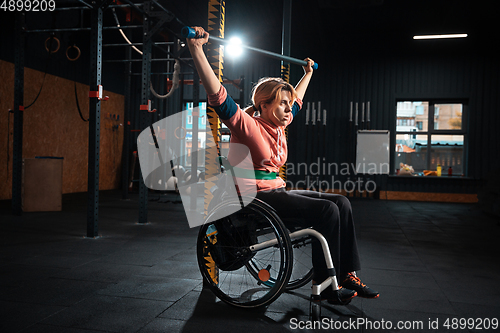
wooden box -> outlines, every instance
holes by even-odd
[[[63,162],[63,158],[37,158],[33,159],[23,159],[23,212],[48,211],[62,211],[62,188]]]

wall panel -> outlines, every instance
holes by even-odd
[[[87,174],[88,122],[84,122],[80,117],[77,109],[73,81],[47,74],[41,94],[35,104],[24,111],[23,138],[23,158],[33,158],[37,156],[47,156],[64,157],[63,168],[63,193],[82,192],[87,191]],[[101,120],[100,190],[117,189],[120,185],[120,175],[123,134],[124,95],[104,91],[111,98],[107,101],[102,102]],[[13,117],[8,117],[7,110],[13,107],[13,98],[14,64],[0,60],[0,72],[2,79],[0,83],[0,108],[5,116],[0,117],[1,136],[0,141],[1,150],[0,177],[2,184],[0,191],[0,199],[11,199],[12,175],[12,145]],[[34,100],[42,85],[44,73],[39,71],[25,68],[25,107]],[[77,93],[80,107],[84,117],[88,117],[89,86],[77,82]]]

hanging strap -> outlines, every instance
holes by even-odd
[[[85,119],[83,115],[82,114],[79,104],[76,81],[74,81],[74,89],[76,104],[79,114],[81,118],[84,122],[88,122],[89,120],[90,119]]]

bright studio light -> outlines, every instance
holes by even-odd
[[[412,38],[418,40],[427,39],[439,39],[458,38],[464,38],[468,36],[467,34],[443,34],[441,35],[421,35],[415,36]]]
[[[243,50],[241,46],[242,42],[240,38],[236,37],[232,37],[229,41],[230,43],[226,45],[225,51],[226,50],[228,56],[237,57],[239,57],[243,52]]]

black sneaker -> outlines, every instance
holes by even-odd
[[[360,279],[352,273],[348,273],[346,278],[341,282],[341,286],[356,291],[358,296],[360,297],[367,298],[377,298],[379,297],[379,293],[366,286],[365,284],[361,283]]]
[[[321,300],[325,300],[331,304],[342,305],[346,305],[350,303],[351,299],[357,295],[356,291],[340,287],[337,291],[330,287],[326,289],[320,294]]]

